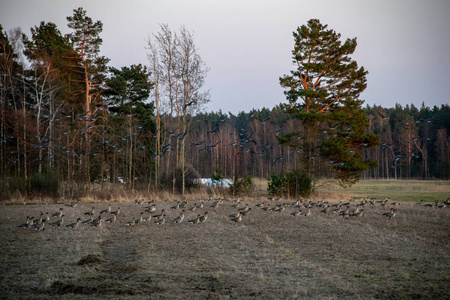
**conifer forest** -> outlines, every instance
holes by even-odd
[[[272,174],[281,174],[299,168],[307,171],[313,179],[334,178],[350,185],[359,179],[450,179],[450,108],[448,104],[440,107],[427,107],[425,98],[421,106],[410,105],[387,108],[363,104],[358,95],[366,88],[366,71],[349,58],[356,46],[356,40],[339,41],[340,36],[316,20],[312,20],[294,32],[293,60],[299,68],[286,75],[278,74],[288,100],[272,108],[256,108],[251,111],[234,114],[229,112],[207,112],[206,107],[211,98],[206,82],[208,68],[194,44],[193,34],[185,27],[174,31],[165,24],[148,39],[148,63],[115,68],[109,65],[109,59],[101,55],[102,23],[91,19],[83,8],[78,8],[66,19],[71,32],[63,36],[55,24],[43,21],[28,32],[13,30],[6,32],[0,28],[0,198],[9,198],[16,190],[25,193],[70,194],[75,189],[88,189],[91,184],[120,184],[131,190],[139,189],[156,191],[160,189],[181,193],[191,188],[195,178],[212,177],[237,179],[245,176],[268,179]],[[326,51],[311,52],[316,47],[311,33],[315,30],[324,33],[323,38],[330,38]],[[336,69],[327,73],[322,70],[321,62]],[[314,64],[305,60],[306,54],[317,57]],[[331,56],[338,51],[340,58]]]

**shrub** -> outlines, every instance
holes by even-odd
[[[191,165],[185,164],[185,192],[191,191],[199,187],[199,185],[195,183],[194,179],[196,179],[200,177],[199,173]],[[163,173],[160,177],[160,186],[167,190],[173,190],[173,173]],[[175,169],[175,189],[178,193],[182,193],[182,171],[180,166]]]
[[[286,179],[283,174],[277,175],[274,173],[272,173],[268,181],[268,194],[276,196],[280,196],[284,195],[284,192],[286,184]]]
[[[215,181],[219,181],[223,179],[222,171],[221,169],[216,167],[215,169],[214,167],[214,172],[212,176],[211,177],[212,180]]]
[[[49,196],[53,197],[58,196],[59,186],[59,180],[57,175],[53,173],[49,172],[47,173],[36,173],[31,176],[28,181],[23,177],[19,177],[11,178],[8,183],[7,189],[11,195],[12,194],[17,192],[24,193],[31,195],[35,194],[44,196]]]
[[[288,196],[295,197],[299,196],[305,197],[309,197],[312,189],[312,179],[306,171],[302,169],[295,169],[290,172],[288,172],[286,177],[288,186],[287,189]]]
[[[22,193],[27,192],[28,186],[27,180],[23,177],[15,177],[17,178],[12,178],[9,183],[9,191],[12,193],[18,191]]]
[[[252,179],[248,174],[245,174],[243,178],[238,178],[237,175],[234,179],[233,184],[230,185],[230,193],[234,196],[245,195],[249,196],[252,192],[254,187]]]
[[[45,173],[36,173],[32,175],[31,180],[31,192],[44,195],[45,194],[53,196],[56,196],[58,193],[59,184],[58,177],[55,175],[51,173],[43,174]]]
[[[277,196],[285,196],[294,198],[300,196],[304,197],[308,197],[312,190],[312,179],[306,171],[302,169],[295,169],[285,174],[281,174],[277,175],[276,174],[272,174],[268,182],[268,190],[269,194]]]

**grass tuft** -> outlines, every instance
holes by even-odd
[[[78,261],[77,264],[77,265],[81,266],[86,265],[98,264],[102,263],[102,261],[99,255],[93,254],[87,254],[89,255],[85,256]]]

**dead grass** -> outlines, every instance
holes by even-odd
[[[211,209],[208,198],[189,199],[188,207],[205,200],[205,208],[200,211],[187,211],[186,216],[188,220],[207,210],[210,214],[206,223],[195,226],[186,222],[175,224],[168,222],[160,227],[153,223],[130,227],[125,226],[126,222],[138,217],[143,208],[130,202],[111,203],[113,211],[120,205],[122,211],[116,223],[98,228],[82,226],[73,231],[67,228],[47,229],[42,232],[23,230],[16,227],[30,215],[37,217],[41,211],[53,213],[63,206],[66,224],[70,223],[94,206],[97,212],[107,207],[106,203],[81,203],[73,209],[60,204],[10,205],[0,207],[0,288],[2,299],[47,299],[51,297],[61,299],[270,299],[450,299],[450,231],[450,209],[429,208],[408,203],[397,206],[398,214],[392,221],[381,215],[390,209],[379,206],[365,207],[365,213],[361,219],[343,218],[333,214],[323,215],[318,208],[313,208],[310,217],[296,219],[289,214],[295,210],[290,206],[282,213],[270,213],[253,206],[261,202],[271,206],[284,202],[253,199],[241,200],[240,207],[249,202],[253,210],[238,226],[229,220],[228,215],[237,212],[228,199],[216,210]],[[169,209],[175,202],[165,200],[166,195],[161,195],[157,202],[157,214],[164,208],[170,221],[180,213]]]

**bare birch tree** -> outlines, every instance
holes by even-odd
[[[159,83],[160,89],[158,95],[158,105],[164,105],[165,102],[169,108],[169,116],[176,116],[177,123],[176,128],[178,132],[176,136],[176,166],[181,169],[182,178],[181,187],[181,193],[184,194],[185,190],[185,138],[188,133],[192,115],[199,112],[210,99],[209,91],[203,89],[208,69],[198,53],[194,42],[193,33],[189,32],[185,27],[181,27],[179,33],[173,33],[167,25],[161,25],[161,32],[154,36],[154,43],[150,38],[148,44],[151,51],[149,57],[151,65],[158,68]],[[157,121],[159,117],[158,108],[157,110]],[[155,64],[156,60],[160,63]]]

